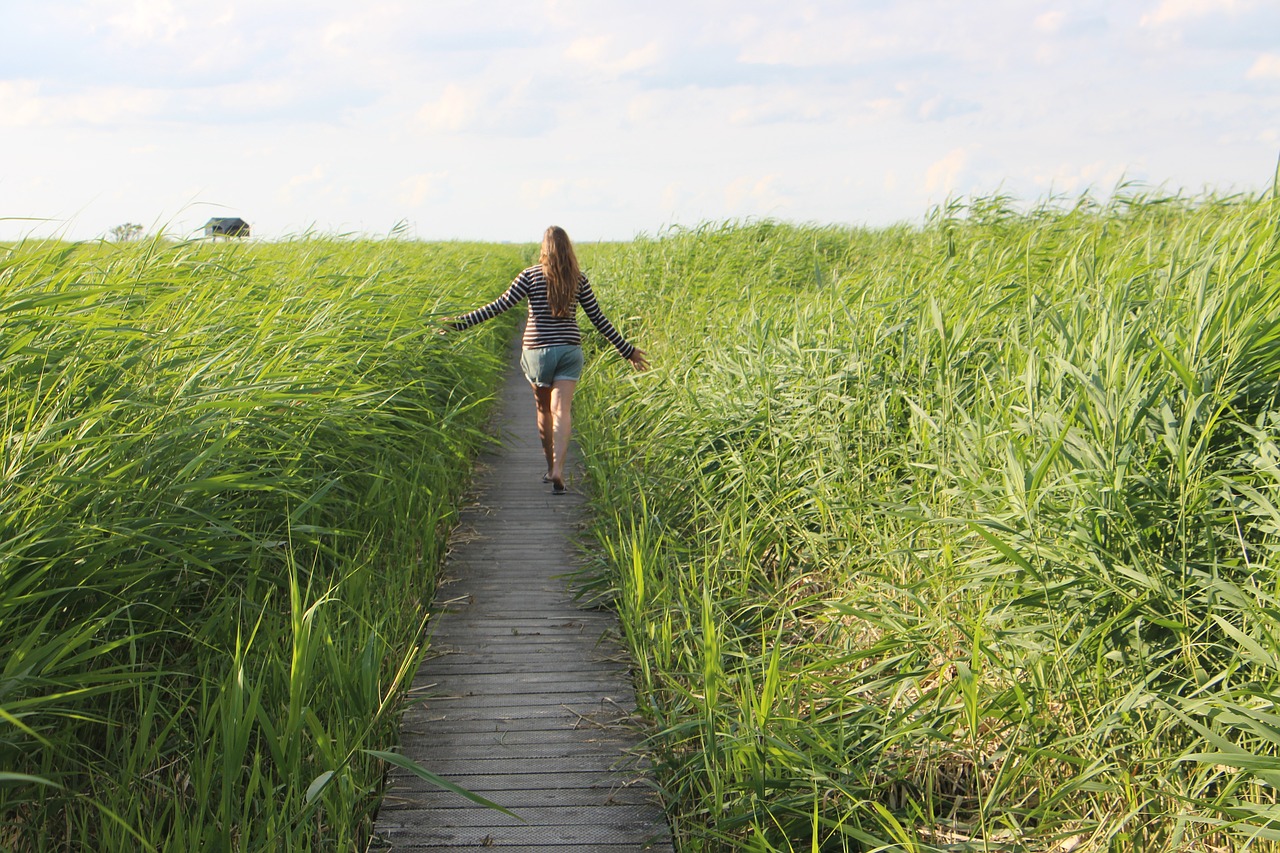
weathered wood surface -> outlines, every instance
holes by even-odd
[[[584,499],[571,480],[569,495],[553,497],[550,486],[539,481],[545,465],[536,434],[532,393],[514,365],[500,400],[499,420],[505,446],[482,460],[477,473],[476,504],[466,510],[453,540],[431,625],[430,654],[413,680],[414,701],[402,719],[402,752],[434,772],[517,813],[521,821],[480,806],[395,768],[376,823],[376,850],[456,850],[489,847],[515,851],[672,851],[668,825],[642,759],[636,754],[635,699],[614,613],[580,607],[563,575],[575,568],[574,536]]]

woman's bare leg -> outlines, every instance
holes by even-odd
[[[552,422],[553,445],[552,464],[550,475],[554,484],[563,485],[564,479],[564,468],[571,428],[571,407],[576,384],[576,380],[555,380],[550,391],[550,411]]]
[[[541,387],[534,385],[533,389],[537,411],[537,427],[547,465],[547,478],[552,477],[554,456],[552,409],[552,387]]]

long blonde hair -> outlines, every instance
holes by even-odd
[[[549,226],[542,239],[540,264],[548,283],[547,299],[552,316],[559,318],[570,316],[574,306],[581,277],[580,268],[571,242],[565,230],[558,226]]]

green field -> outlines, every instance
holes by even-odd
[[[593,332],[574,422],[594,509],[579,584],[619,610],[652,732],[650,743],[681,850],[1280,850],[1280,576],[1273,565],[1280,533],[1280,204],[1272,198],[1123,195],[1022,211],[1001,196],[951,203],[912,228],[856,229],[763,222],[714,224],[578,250],[606,311],[656,366],[637,375]],[[0,561],[0,847],[21,850],[359,850],[367,840],[383,764],[369,752],[394,748],[398,696],[417,661],[425,607],[516,317],[447,338],[431,334],[435,317],[489,301],[531,257],[532,247],[307,240],[275,244],[27,244],[0,249],[4,467]]]
[[[397,700],[418,659],[422,624],[442,546],[483,434],[484,415],[514,324],[506,321],[451,340],[427,333],[434,316],[511,277],[526,261],[515,248],[318,241],[272,245],[24,245],[0,253],[0,308],[4,475],[0,488],[0,640],[0,850],[351,850],[364,843],[375,807],[384,764],[366,753],[395,744]]]
[[[594,588],[617,602],[635,651],[678,836],[692,849],[1274,850],[1280,834],[1280,713],[1276,710],[1280,617],[1275,553],[1280,540],[1280,206],[1273,200],[1135,198],[1018,213],[998,197],[938,211],[923,228],[856,231],[761,224],[685,231],[603,252],[587,261],[663,372],[651,382],[593,384],[581,397],[581,442],[600,498]]]

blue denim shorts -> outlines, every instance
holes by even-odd
[[[521,356],[521,368],[531,384],[541,387],[551,387],[555,380],[580,380],[584,361],[582,346],[577,345],[560,345],[530,349],[524,349]]]

